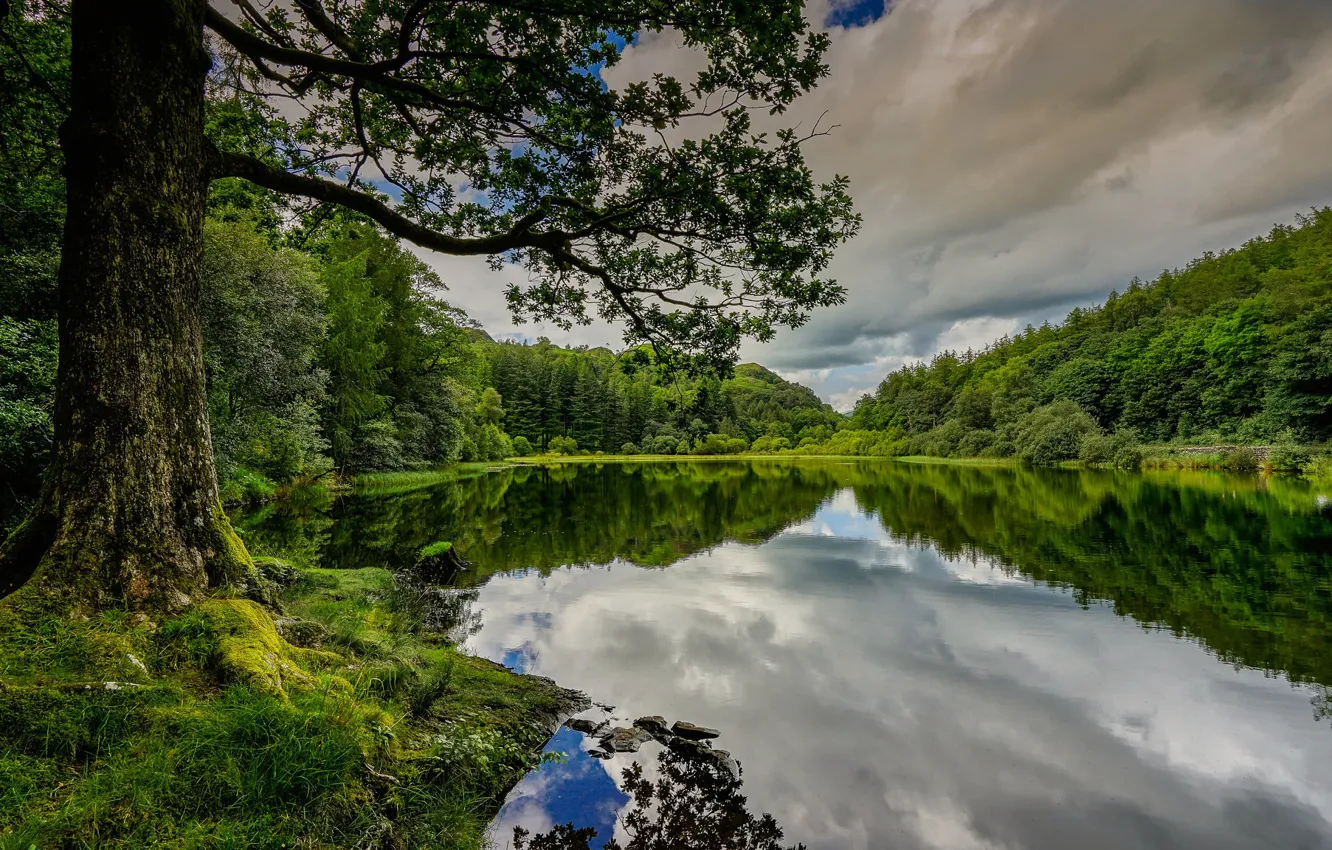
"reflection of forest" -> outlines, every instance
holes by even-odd
[[[1105,472],[903,464],[901,462],[767,462],[639,463],[513,468],[397,496],[353,496],[328,509],[260,512],[241,521],[253,546],[333,567],[404,566],[429,541],[451,539],[474,565],[470,580],[481,581],[498,570],[534,568],[545,572],[565,564],[604,564],[620,558],[645,566],[661,567],[726,541],[759,543],[812,515],[827,498],[844,488],[896,538],[931,545],[947,557],[983,555],[1024,576],[1073,590],[1079,601],[1108,600],[1120,614],[1192,636],[1228,661],[1288,673],[1293,679],[1332,684],[1332,518],[1318,510],[1314,492],[1303,481],[1229,477],[1207,474],[1130,475]]]

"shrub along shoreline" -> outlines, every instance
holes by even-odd
[[[647,462],[774,459],[877,459],[909,463],[1008,466],[1024,465],[1099,468],[1177,470],[1211,470],[1239,472],[1292,473],[1320,480],[1332,480],[1332,447],[1289,444],[1272,446],[1227,445],[1221,446],[1155,445],[1145,446],[1104,436],[1094,436],[1095,443],[1074,455],[1040,463],[1016,456],[901,454],[879,454],[854,444],[819,446],[764,452],[746,451],[727,454],[692,454],[688,455],[577,453],[542,454],[508,459],[507,464],[534,464],[582,462]]]

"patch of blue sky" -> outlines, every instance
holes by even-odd
[[[609,88],[600,74],[605,66],[604,61],[593,64],[575,67],[574,71],[595,77],[600,83],[603,91]],[[615,32],[609,32],[606,37],[605,41],[614,45],[620,53],[629,45],[635,43],[637,39],[637,34],[627,37]]]
[[[562,824],[571,823],[577,828],[595,828],[597,835],[591,846],[598,848],[613,837],[618,814],[632,799],[617,786],[603,762],[589,756],[582,746],[584,735],[563,727],[546,746],[545,752],[563,752],[567,758],[561,762],[548,762],[526,777],[514,790],[494,823],[509,830],[515,825]]]
[[[871,24],[885,15],[890,4],[887,0],[834,0],[825,21],[825,27],[857,28]]]

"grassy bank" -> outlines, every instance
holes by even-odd
[[[116,611],[81,620],[33,610],[0,609],[0,806],[0,849],[62,847],[163,848],[397,847],[480,848],[485,827],[511,784],[536,762],[536,752],[578,695],[459,652],[424,626],[433,599],[402,587],[385,570],[298,570],[271,560],[262,562],[269,607],[243,598],[212,598],[161,622]]]

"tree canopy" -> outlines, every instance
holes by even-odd
[[[754,113],[779,114],[826,75],[826,35],[810,32],[801,1],[648,3],[641,0],[582,2],[352,2],[326,5],[314,0],[261,9],[247,0],[210,5],[204,18],[222,58],[209,80],[215,97],[230,96],[253,106],[264,119],[233,123],[219,136],[215,177],[240,177],[283,195],[356,210],[399,237],[447,254],[486,256],[525,265],[530,281],[507,289],[509,302],[517,314],[569,326],[596,316],[626,323],[626,339],[728,365],[742,337],[770,339],[777,326],[799,326],[812,308],[842,302],[844,290],[824,275],[833,250],[859,227],[843,177],[817,184],[802,155],[802,144],[827,128],[755,130]],[[602,79],[636,38],[665,32],[699,55],[703,66],[690,81],[663,74],[611,88]]]

